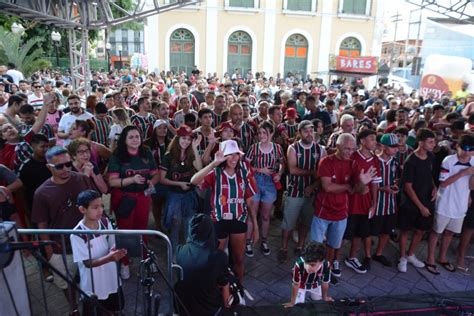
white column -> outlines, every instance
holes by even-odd
[[[265,16],[264,30],[263,45],[263,70],[267,77],[276,75],[274,67],[274,53],[278,48],[274,46],[276,41],[275,37],[276,15],[276,5],[277,1],[266,1]]]
[[[144,51],[148,58],[149,72],[153,71],[157,74],[159,71],[159,57],[160,57],[159,53],[160,37],[156,38],[156,34],[159,34],[159,20],[158,15],[153,15],[147,18],[147,22],[144,28]]]
[[[205,53],[206,57],[205,69],[202,69],[207,77],[207,73],[213,73],[217,71],[217,17],[217,0],[207,0],[206,3],[206,49]]]
[[[329,59],[331,39],[332,27],[332,18],[333,20],[332,8],[333,4],[332,1],[323,1],[322,13],[320,31],[320,35],[318,67],[318,72],[327,72],[329,69]],[[329,75],[319,75],[318,77],[322,78],[326,84],[328,81]]]

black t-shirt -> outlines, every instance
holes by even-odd
[[[427,152],[427,158],[423,160],[418,157],[415,153],[410,154],[404,164],[401,182],[403,187],[407,183],[412,183],[413,188],[418,198],[423,205],[432,211],[434,210],[434,202],[431,201],[432,197],[432,191],[434,187],[432,175],[434,162],[434,154]],[[408,196],[404,190],[402,190],[401,208],[418,209],[412,200]]]
[[[38,188],[48,179],[51,177],[51,173],[46,165],[46,161],[39,161],[31,158],[25,162],[20,169],[19,176],[25,188],[25,192],[27,204],[30,209],[32,208],[33,197],[36,190]]]
[[[175,289],[177,294],[191,314],[203,316],[210,315],[214,315],[223,304],[221,292],[218,287],[228,283],[227,274],[227,269],[228,263],[227,256],[223,251],[204,249],[197,246],[187,244],[178,248],[176,258],[177,263],[183,268],[183,272],[184,279],[176,284]]]
[[[163,157],[161,161],[160,169],[166,171],[166,178],[173,181],[185,182],[189,182],[196,171],[193,166],[191,168],[179,162],[173,162],[172,154],[166,153]],[[188,192],[190,190],[184,191],[178,186],[169,186],[169,190],[180,193]]]

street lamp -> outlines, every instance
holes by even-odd
[[[61,39],[61,35],[59,32],[53,31],[51,34],[51,38],[54,44],[56,52],[56,67],[59,67],[59,55],[58,51]]]
[[[111,63],[110,58],[111,58],[110,54],[111,46],[110,42],[107,42],[105,46],[107,54],[108,71],[110,71],[111,67]]]
[[[116,46],[119,53],[120,69],[122,69],[122,45],[119,43],[120,44],[116,44],[118,45]]]
[[[21,24],[14,22],[11,27],[12,32],[16,34],[23,35],[24,31],[25,31],[25,29]]]

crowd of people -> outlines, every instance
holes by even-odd
[[[1,219],[15,220],[19,227],[75,229],[106,229],[112,227],[103,209],[101,198],[110,196],[110,216],[115,218],[118,229],[148,229],[151,211],[154,228],[169,234],[175,260],[190,272],[178,288],[188,309],[201,308],[212,313],[228,303],[229,292],[224,277],[228,253],[237,279],[245,284],[245,260],[251,260],[257,248],[265,256],[276,255],[280,263],[287,262],[291,239],[297,243],[293,250],[298,259],[293,270],[293,287],[290,305],[303,302],[306,290],[315,298],[331,301],[327,287],[336,285],[342,274],[341,263],[358,273],[367,273],[374,262],[406,273],[408,264],[439,275],[438,265],[449,271],[469,274],[465,260],[474,228],[474,206],[471,202],[474,183],[474,96],[465,83],[461,90],[446,93],[440,99],[388,86],[366,88],[361,80],[336,80],[326,87],[319,78],[269,77],[263,73],[242,77],[226,74],[221,78],[196,72],[189,76],[169,72],[142,74],[127,70],[93,73],[89,95],[82,89],[73,91],[70,74],[51,71],[38,72],[25,79],[14,65],[0,66],[0,121],[1,137],[0,158],[1,182],[0,193]],[[46,248],[45,254],[50,263],[62,272],[66,270],[61,254],[66,246],[67,264],[72,271],[79,264],[81,275],[114,261],[120,262],[121,279],[130,278],[129,260],[125,251],[116,249],[110,240],[97,240],[98,245],[91,262],[80,238],[74,235],[69,243]],[[113,311],[120,300],[115,280],[113,286],[95,286],[98,296]],[[271,221],[281,220],[281,247],[272,250],[267,240]],[[460,235],[456,262],[448,262],[447,253],[454,234]],[[391,237],[399,243],[399,257],[387,257],[385,249]],[[416,252],[426,234],[428,245],[427,258],[417,258]],[[49,275],[49,279],[64,291],[69,286],[59,278]],[[196,282],[202,274],[214,276],[215,282]],[[199,258],[197,249],[218,261]],[[340,251],[344,240],[350,245],[348,253]],[[90,289],[90,282],[81,280],[81,285]],[[439,236],[442,240],[436,257]]]

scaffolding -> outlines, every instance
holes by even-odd
[[[191,5],[196,5],[203,0],[132,0],[132,7],[128,9],[124,8],[119,0],[98,0],[94,1],[88,0],[0,0],[0,12],[49,25],[68,30],[71,70],[71,75],[73,79],[74,90],[84,89],[88,95],[91,91],[90,83],[91,77],[88,53],[89,43],[88,30],[106,29],[125,23],[144,19],[150,16]]]

